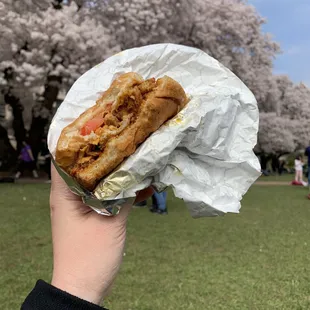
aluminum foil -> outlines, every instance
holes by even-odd
[[[151,185],[160,191],[172,186],[175,196],[185,201],[192,216],[197,217],[222,215],[228,212],[239,213],[241,198],[260,174],[259,162],[253,151],[257,138],[259,114],[255,98],[249,89],[230,71],[213,58],[200,50],[184,46],[171,44],[157,44],[124,51],[111,57],[82,75],[72,87],[55,115],[50,127],[48,138],[49,150],[54,158],[56,146],[62,129],[95,103],[96,99],[109,87],[113,79],[123,73],[133,71],[139,73],[146,79],[152,77],[158,78],[167,75],[178,81],[191,99],[185,108],[175,117],[166,123],[146,140],[139,148],[112,173],[101,181],[92,193],[85,190],[73,179],[57,167],[61,175],[73,192],[82,197],[84,202],[100,214],[109,215],[116,215],[122,206],[133,203],[137,192]]]

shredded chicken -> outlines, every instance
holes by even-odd
[[[120,123],[119,125],[119,119],[115,116],[113,114],[109,113],[109,114],[105,116],[104,120],[104,124],[108,126],[110,126],[119,127]]]
[[[109,105],[108,110],[103,114],[104,120],[103,125],[96,130],[94,134],[93,131],[86,139],[88,144],[80,150],[78,156],[76,171],[86,166],[98,158],[109,139],[119,134],[134,121],[139,111],[139,109],[145,95],[156,87],[156,82],[155,78],[146,80],[137,86],[123,90],[121,94],[117,97],[117,101],[113,104]]]
[[[150,78],[152,79],[149,79],[140,84],[138,87],[142,95],[151,91],[156,87],[156,82],[155,78]]]

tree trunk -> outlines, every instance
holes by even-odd
[[[271,158],[272,171],[275,173],[277,173],[279,170],[279,159],[277,155],[272,155]]]
[[[23,109],[24,109],[21,103],[19,98],[12,93],[10,88],[10,90],[4,95],[5,102],[11,106],[12,107],[12,111],[14,118],[12,126],[14,131],[14,135],[17,143],[17,152],[21,152],[20,151],[22,147],[22,143],[25,139],[26,136],[25,131],[23,116]]]
[[[17,153],[16,151],[10,143],[6,129],[2,126],[0,124],[0,159],[1,163],[0,168],[1,171],[8,171],[12,169],[15,165],[17,157]]]
[[[61,83],[61,77],[55,76],[49,76],[46,83],[43,97],[44,97],[43,101],[35,104],[32,110],[32,120],[28,140],[33,152],[34,157],[36,160],[40,150],[41,140],[47,136],[47,128],[51,118],[54,103],[57,99]],[[11,87],[4,95],[5,102],[11,106],[14,118],[12,126],[17,144],[17,155],[22,150],[23,143],[26,139],[26,132],[23,117],[23,106],[20,101],[20,99],[13,93]],[[1,141],[2,145],[7,144],[7,141]],[[5,130],[5,134],[7,138],[6,130],[3,128]]]
[[[62,80],[61,77],[55,76],[49,76],[45,85],[45,90],[43,95],[44,99],[44,106],[50,111],[51,111],[54,103],[57,99]]]
[[[43,96],[44,97],[43,102],[39,102],[33,107],[32,112],[32,121],[31,126],[29,132],[29,142],[33,152],[34,157],[36,160],[40,150],[41,143],[43,138],[46,138],[47,133],[47,129],[52,116],[53,104],[56,102],[61,84],[61,77],[55,76],[48,76],[47,82],[45,86],[45,90]]]
[[[261,154],[260,155],[260,160],[261,168],[263,171],[267,170],[267,162],[268,160],[265,154],[263,153]]]
[[[43,103],[38,103],[33,107],[32,112],[32,119],[31,126],[29,132],[29,143],[32,149],[33,155],[35,159],[36,160],[40,151],[41,142],[43,138],[45,138],[47,134],[46,129],[47,126],[49,122],[50,116],[50,111],[47,110],[42,104]]]

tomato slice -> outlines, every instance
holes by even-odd
[[[96,117],[86,122],[86,124],[81,128],[80,133],[82,136],[88,135],[92,132],[93,132],[100,127],[104,123],[104,119],[101,117]]]

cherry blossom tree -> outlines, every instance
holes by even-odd
[[[2,35],[3,44],[0,44],[5,50],[0,63],[0,69],[2,73],[1,80],[2,84],[6,84],[7,82],[20,83],[26,87],[41,86],[43,80],[45,83],[48,77],[58,77],[63,82],[65,86],[69,85],[88,69],[102,60],[113,52],[119,49],[113,40],[107,33],[103,26],[99,24],[89,17],[78,14],[76,6],[72,4],[71,6],[66,6],[61,10],[56,10],[50,8],[37,14],[21,14],[11,11],[2,18]]]
[[[308,89],[302,86],[293,84],[287,76],[273,76],[272,71],[274,58],[280,51],[279,45],[273,41],[271,35],[263,33],[261,27],[265,22],[255,9],[244,1],[232,0],[199,0],[191,1],[183,0],[163,1],[153,0],[149,1],[137,0],[130,1],[119,0],[117,1],[92,1],[94,10],[99,21],[113,32],[122,49],[161,42],[173,42],[197,47],[205,51],[228,67],[244,81],[256,96],[261,113],[260,129],[257,150],[278,156],[285,153],[294,151],[307,143],[309,136],[303,121],[310,114],[308,110],[310,97]],[[292,121],[299,118],[300,122]]]
[[[283,154],[297,151],[306,147],[309,142],[310,136],[310,129],[309,125],[310,117],[310,90],[303,84],[293,84],[287,76],[273,76],[274,87],[267,97],[269,99],[261,106],[260,121],[260,127],[258,139],[257,151],[272,154],[279,156]]]
[[[55,9],[55,1],[34,1],[27,0],[23,5],[28,6],[28,11],[21,10],[14,1],[8,0],[0,5],[0,46],[1,50],[0,69],[0,81],[6,103],[12,106],[15,122],[18,122],[18,126],[14,128],[16,140],[19,146],[26,135],[20,112],[25,105],[28,111],[32,111],[32,124],[30,128],[30,139],[36,155],[38,150],[36,148],[44,132],[44,126],[48,124],[53,104],[57,98],[58,94],[61,89],[67,90],[70,85],[83,73],[96,64],[102,61],[109,55],[118,50],[118,46],[109,35],[106,29],[88,14],[82,14],[74,2],[69,5],[65,5],[60,9]],[[43,88],[43,102],[33,105],[33,92],[35,87]],[[25,102],[25,98],[30,98],[29,102]],[[20,94],[21,91],[28,94]]]
[[[148,1],[140,0],[118,0],[116,1],[92,1],[94,12],[102,24],[113,32],[122,49],[161,42],[172,42],[196,47],[201,49],[217,59],[239,76],[252,90],[260,103],[264,102],[272,86],[270,82],[272,75],[272,64],[274,56],[280,51],[279,45],[272,40],[271,36],[262,32],[261,27],[266,21],[259,16],[255,8],[240,0],[152,0]]]
[[[286,88],[281,107],[281,115],[291,119],[299,120],[300,119],[310,119],[310,89],[301,83],[293,86]]]
[[[275,154],[280,155],[291,152],[295,152],[296,146],[293,132],[291,131],[290,122],[287,121],[287,119],[277,116],[276,112],[272,112],[266,113],[262,112],[260,115],[260,122],[258,138],[258,142],[256,148],[257,153]]]
[[[61,91],[66,92],[72,83],[85,71],[108,56],[123,49],[149,44],[167,42],[189,45],[202,49],[228,67],[246,83],[256,96],[261,113],[260,128],[257,148],[258,152],[278,155],[304,147],[310,137],[310,133],[307,128],[310,115],[310,90],[302,84],[294,85],[287,76],[276,76],[272,74],[273,60],[280,51],[279,45],[267,34],[262,31],[262,25],[266,22],[246,0],[87,0],[0,0],[0,89],[3,95],[0,99],[0,111],[4,111],[4,103],[9,104],[13,119],[12,123],[19,146],[24,137],[25,127],[29,130],[33,145],[37,145],[52,114],[52,107]],[[0,125],[5,129],[7,123],[2,121],[0,112]],[[39,100],[35,93],[39,93],[41,100]]]

